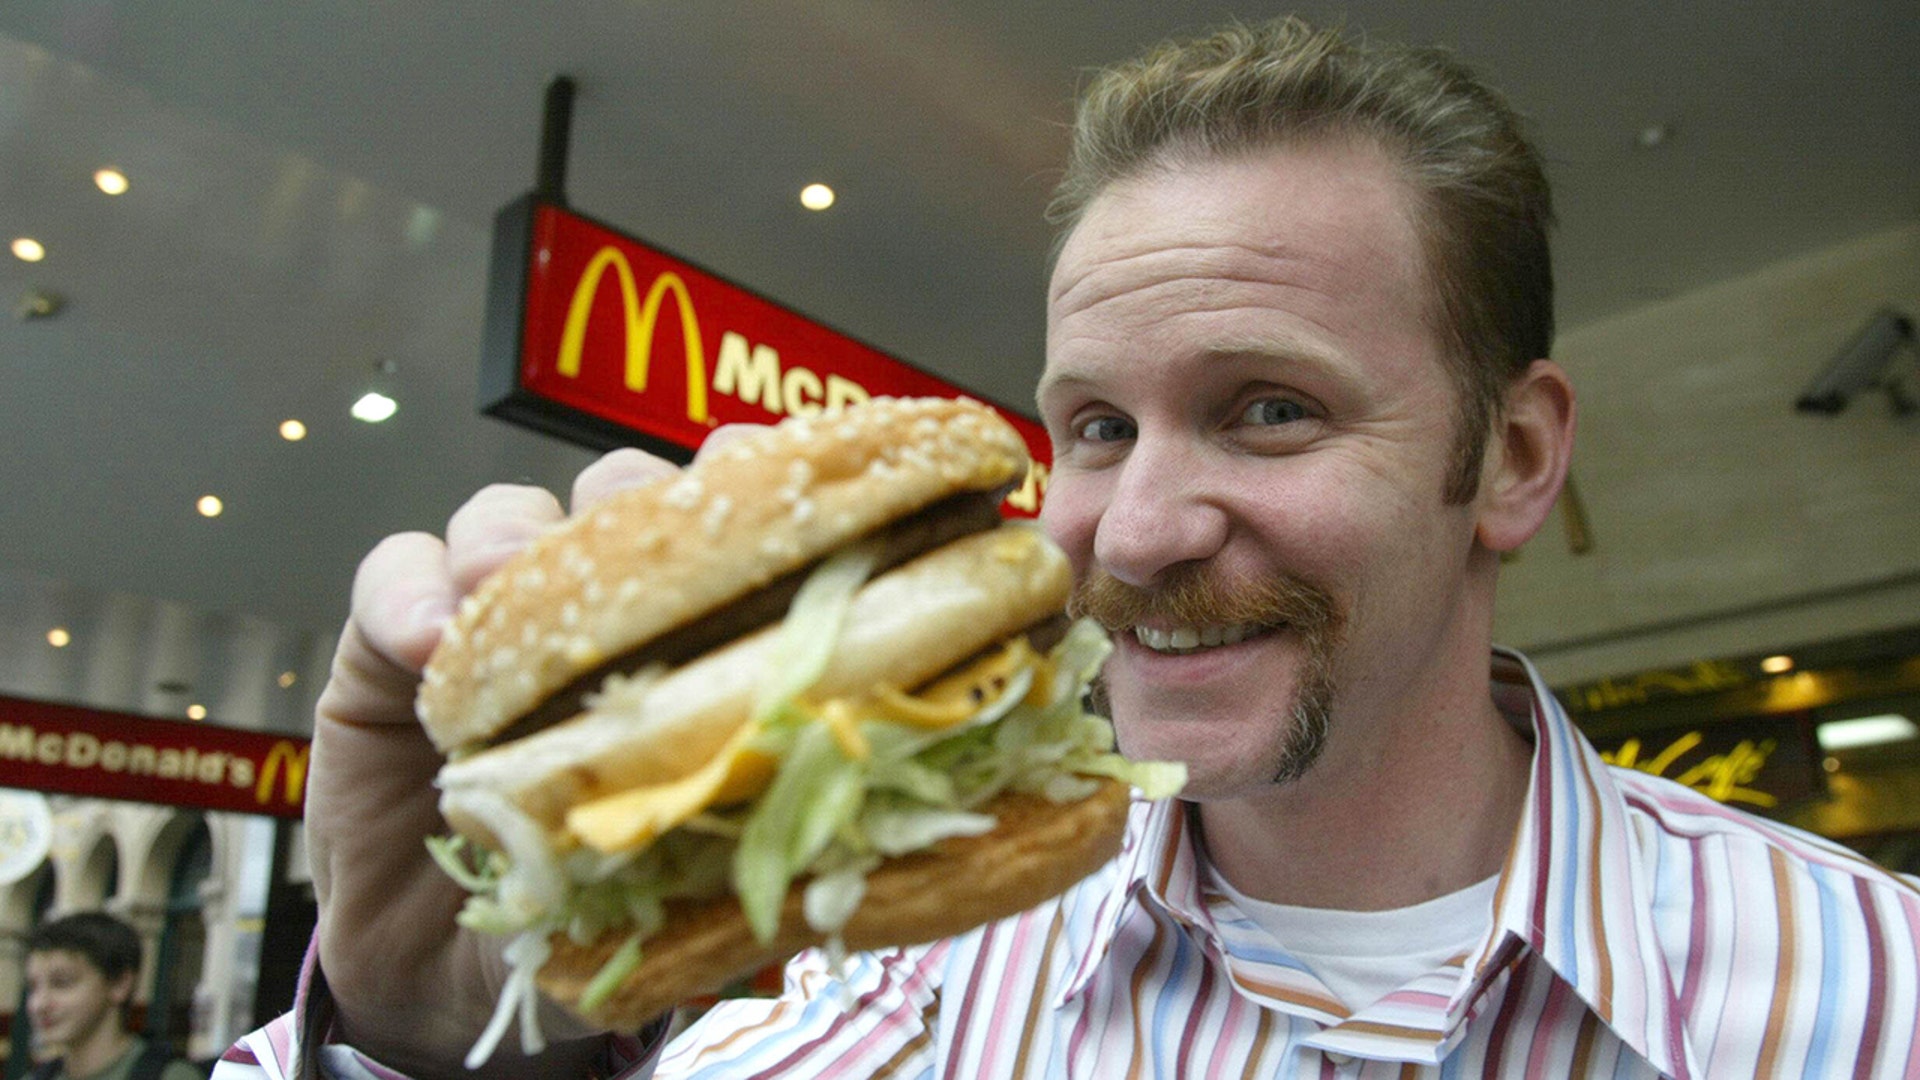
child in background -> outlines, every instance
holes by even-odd
[[[189,1062],[127,1030],[126,1017],[141,964],[141,942],[133,928],[111,916],[96,912],[70,915],[41,925],[29,938],[27,952],[28,1013],[33,1027],[36,1057],[45,1058],[31,1075],[32,1080],[203,1080],[204,1074]]]

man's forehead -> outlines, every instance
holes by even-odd
[[[1115,181],[1094,197],[1062,244],[1049,284],[1048,307],[1089,299],[1081,294],[1090,278],[1152,272],[1154,260],[1186,260],[1193,270],[1227,274],[1277,258],[1312,258],[1336,248],[1379,262],[1401,264],[1420,249],[1412,193],[1392,158],[1379,146],[1364,140],[1341,139],[1282,144],[1230,155],[1167,157]]]

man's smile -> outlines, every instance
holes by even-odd
[[[1177,655],[1184,655],[1224,645],[1233,645],[1268,631],[1271,627],[1258,623],[1186,625],[1168,628],[1137,625],[1132,628],[1133,637],[1142,645],[1155,652]]]

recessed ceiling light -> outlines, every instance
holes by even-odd
[[[287,419],[280,424],[279,431],[281,437],[287,441],[299,441],[305,438],[307,430],[303,422],[297,419]]]
[[[61,627],[55,627],[47,632],[47,640],[52,647],[63,648],[71,643],[71,636],[69,631]]]
[[[800,200],[803,206],[811,210],[820,211],[833,206],[836,196],[832,188],[823,183],[814,183],[806,186],[800,194]]]
[[[1906,716],[1895,714],[1885,714],[1821,723],[1816,730],[1817,740],[1821,748],[1826,751],[1856,748],[1906,740],[1920,736],[1920,729]]]
[[[1760,663],[1761,670],[1769,674],[1782,674],[1792,670],[1795,665],[1792,657],[1785,655],[1774,655],[1764,658]]]
[[[94,175],[94,180],[98,189],[109,195],[119,195],[125,193],[129,187],[129,182],[125,174],[116,169],[110,168],[104,168],[97,171]]]
[[[393,416],[397,410],[397,401],[377,391],[370,391],[355,402],[350,411],[354,418],[370,423],[378,423],[386,420]]]
[[[1666,143],[1672,137],[1672,130],[1669,124],[1663,123],[1653,123],[1643,127],[1636,135],[1636,144],[1643,149],[1653,149]]]
[[[208,518],[218,517],[224,510],[223,502],[216,496],[209,494],[201,497],[196,504],[196,508],[201,515]]]
[[[45,256],[46,252],[44,246],[39,242],[29,237],[20,237],[13,240],[11,246],[12,253],[22,261],[31,262],[41,261]]]
[[[205,706],[197,703],[189,705],[186,711],[187,718],[197,721],[204,720],[207,715],[207,710]]]

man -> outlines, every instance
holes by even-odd
[[[202,1080],[203,1072],[163,1047],[136,1036],[126,1029],[126,1013],[141,965],[141,943],[134,929],[106,913],[73,914],[41,925],[28,939],[26,969],[28,993],[27,1010],[32,1026],[36,1056],[45,1060],[31,1075],[36,1080]]]
[[[1524,543],[1551,511],[1572,451],[1574,395],[1553,362],[1547,183],[1508,106],[1443,55],[1360,44],[1287,20],[1167,48],[1104,74],[1085,95],[1057,208],[1066,230],[1048,295],[1048,358],[1038,397],[1056,459],[1042,520],[1074,562],[1077,606],[1113,632],[1104,689],[1124,751],[1187,762],[1192,779],[1181,801],[1137,805],[1122,856],[1065,895],[1021,916],[933,945],[853,959],[842,996],[804,959],[785,999],[716,1008],[663,1054],[661,1074],[716,1076],[1875,1076],[1920,1069],[1915,1027],[1920,891],[1833,845],[1737,815],[1671,784],[1603,766],[1521,658],[1490,646],[1498,556]],[[412,851],[432,823],[431,754],[409,720],[410,691],[445,610],[508,550],[563,514],[550,495],[496,487],[461,508],[446,536],[391,539],[363,564],[336,677],[322,703],[311,797],[322,914],[318,959],[333,987],[335,1038],[419,1075],[442,1074],[485,1015],[498,961],[444,928],[450,893]],[[646,1039],[564,1042],[539,1063],[496,1061],[499,1075],[643,1074],[657,1049]],[[575,485],[575,507],[666,467],[627,453],[597,463]],[[481,987],[475,992],[417,1004],[425,987]]]

